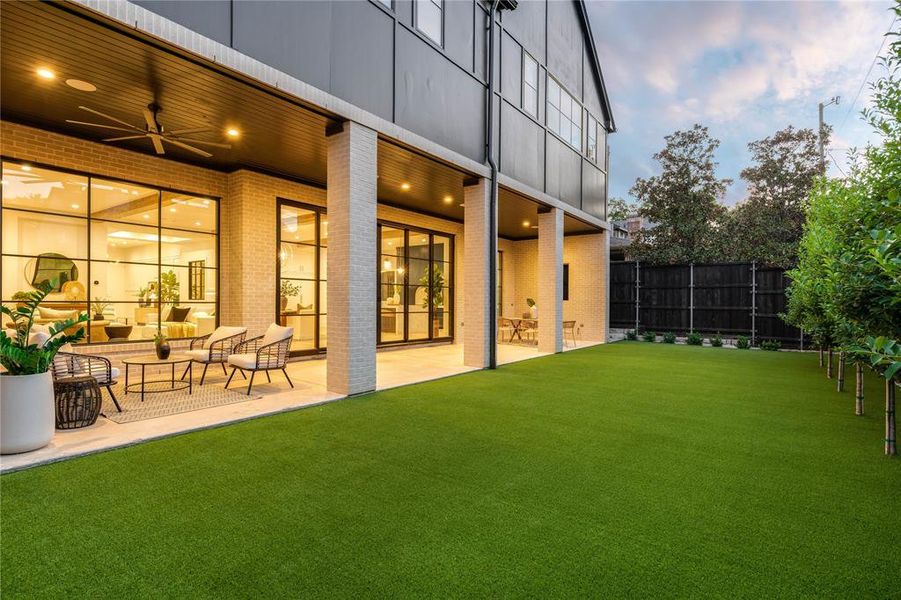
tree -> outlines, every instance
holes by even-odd
[[[621,221],[638,212],[638,205],[634,203],[629,203],[625,200],[615,196],[608,201],[607,214],[607,221]]]
[[[752,142],[748,146],[752,156],[753,165],[742,170],[740,177],[748,183],[748,198],[729,212],[726,238],[730,239],[727,257],[732,260],[751,260],[783,267],[790,267],[796,256],[805,218],[804,209],[814,183],[820,174],[818,135],[811,129],[799,129],[789,126],[768,137]]]
[[[666,147],[653,156],[661,165],[661,173],[646,179],[638,178],[630,193],[640,202],[639,214],[655,224],[653,228],[638,233],[631,247],[637,258],[657,263],[698,262],[717,260],[720,256],[717,231],[726,212],[725,207],[720,203],[731,180],[717,178],[714,154],[720,142],[710,136],[706,127],[697,124],[689,131],[677,131],[665,137]]]

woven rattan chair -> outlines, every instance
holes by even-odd
[[[52,364],[53,379],[57,381],[88,375],[92,376],[97,382],[98,386],[106,388],[117,410],[121,413],[121,408],[112,390],[112,386],[116,384],[120,373],[119,369],[111,366],[111,361],[103,356],[77,353],[72,352],[71,344],[66,344],[56,355]]]
[[[246,327],[223,327],[218,328],[210,334],[195,338],[191,341],[190,348],[186,353],[195,363],[203,364],[203,371],[199,385],[203,385],[208,366],[212,364],[220,364],[225,375],[227,375],[226,364],[230,355],[236,352],[236,348],[246,339]],[[187,368],[181,378],[183,380],[191,368]]]
[[[236,346],[233,353],[227,359],[228,364],[233,368],[225,385],[226,389],[237,371],[249,371],[251,374],[246,394],[250,394],[256,372],[264,371],[270,383],[269,370],[281,370],[292,389],[294,387],[285,369],[293,335],[293,328],[272,324],[264,335],[247,340]]]

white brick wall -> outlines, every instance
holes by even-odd
[[[329,310],[329,339],[327,353],[327,386],[330,391],[343,394],[354,394],[374,390],[376,385],[376,274],[376,225],[377,203],[376,180],[377,137],[374,131],[356,123],[345,122],[343,131],[328,137],[328,167],[329,257],[328,262]]]
[[[488,366],[490,345],[492,337],[489,325],[491,307],[489,302],[490,248],[489,223],[490,181],[482,178],[475,184],[464,187],[464,226],[467,243],[465,248],[463,271],[466,282],[464,301],[464,326],[463,330],[464,362],[466,366],[483,368]]]
[[[538,214],[538,261],[537,270],[540,283],[536,299],[539,313],[538,349],[542,352],[554,353],[562,351],[562,275],[563,253],[563,213],[560,209],[552,208],[547,212]]]

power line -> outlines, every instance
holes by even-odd
[[[862,82],[859,87],[854,99],[850,105],[848,110],[840,125],[835,131],[838,133],[844,126],[853,110],[855,105],[861,94],[863,89],[867,83],[874,67],[885,45],[888,35],[882,37],[883,38],[879,48],[876,53]],[[888,29],[888,33],[892,31],[894,26],[898,19],[896,15]]]
[[[831,159],[834,165],[839,171],[842,175],[843,177],[847,177],[847,175],[846,174],[838,163],[831,151],[832,150],[827,150],[827,152]]]

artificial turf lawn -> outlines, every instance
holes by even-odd
[[[626,342],[507,365],[494,372],[479,372],[140,445],[2,476],[0,568],[3,598],[71,597],[460,596],[544,596],[897,597],[901,590],[901,461],[882,456],[882,386],[874,377],[867,382],[867,416],[853,415],[853,373],[843,395],[821,374],[814,354],[774,353]]]

